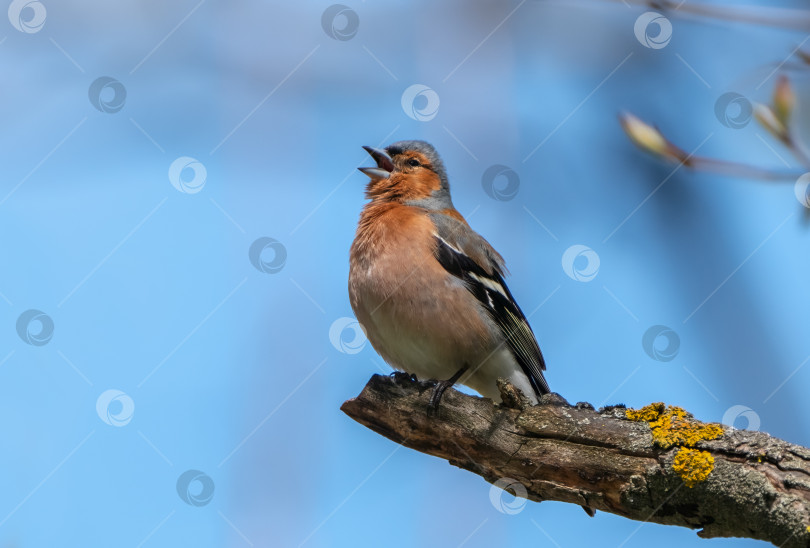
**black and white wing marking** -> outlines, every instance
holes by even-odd
[[[549,393],[550,390],[542,372],[546,367],[543,357],[534,335],[525,317],[497,269],[493,269],[493,274],[489,274],[471,258],[439,236],[435,235],[437,246],[435,252],[436,259],[449,273],[463,281],[469,290],[486,309],[503,334],[511,352],[534,388],[538,395]]]

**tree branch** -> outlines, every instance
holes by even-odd
[[[557,394],[545,395],[538,406],[528,406],[521,393],[506,383],[499,384],[505,405],[448,389],[434,417],[425,412],[434,383],[417,381],[400,372],[391,377],[374,375],[358,397],[345,402],[341,409],[356,421],[400,444],[440,458],[477,474],[492,484],[505,478],[523,485],[530,501],[552,500],[573,503],[637,520],[702,529],[698,534],[703,537],[745,537],[764,540],[786,548],[810,546],[810,450],[757,432],[738,430],[698,422],[680,408],[654,404],[636,412],[613,406],[595,411],[590,404],[570,405]]]
[[[661,10],[673,15],[679,15],[710,18],[724,21],[777,27],[797,31],[805,31],[810,30],[810,18],[806,10],[757,6],[733,5],[729,4],[721,5],[702,4],[680,2],[679,0],[624,0],[624,4],[633,4],[648,8]]]

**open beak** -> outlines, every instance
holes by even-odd
[[[390,156],[386,151],[372,147],[364,146],[363,147],[375,161],[378,167],[362,167],[358,169],[373,180],[388,178],[394,169],[394,165]]]

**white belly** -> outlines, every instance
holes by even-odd
[[[523,392],[532,403],[537,403],[537,397],[528,379],[504,342],[492,340],[482,345],[460,345],[439,336],[440,330],[409,330],[395,315],[381,314],[382,306],[369,321],[372,325],[363,325],[371,344],[387,363],[396,369],[415,375],[422,380],[447,380],[466,364],[469,370],[460,378],[459,382],[496,401],[501,401],[497,385],[497,378],[505,378]],[[426,321],[422,325],[430,325],[434,322]],[[367,315],[360,313],[357,318]]]

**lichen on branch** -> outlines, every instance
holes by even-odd
[[[692,488],[697,484],[706,480],[714,468],[714,457],[707,451],[694,448],[701,441],[717,439],[724,434],[724,429],[720,424],[700,422],[682,408],[675,406],[668,406],[661,402],[648,405],[638,410],[626,409],[625,417],[633,421],[645,422],[650,426],[654,443],[658,448],[667,449],[677,446],[679,448],[673,460],[673,469],[683,480],[687,487]]]
[[[344,403],[341,409],[355,420],[394,441],[421,452],[448,460],[452,464],[479,475],[492,484],[504,479],[524,485],[527,498],[534,501],[554,500],[580,505],[637,520],[699,529],[700,537],[745,537],[765,540],[785,548],[809,547],[810,541],[810,450],[757,432],[742,431],[698,421],[683,409],[658,403],[636,410],[613,407],[596,410],[584,402],[573,407],[557,394],[543,395],[539,405],[531,406],[512,385],[499,383],[505,404],[448,390],[435,414],[428,416],[427,405],[435,383],[415,380],[401,373],[390,377],[374,375],[359,396]],[[391,482],[402,480],[396,475]]]

